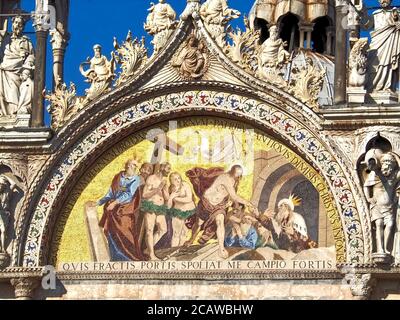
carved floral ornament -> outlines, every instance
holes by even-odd
[[[291,62],[294,57],[285,50],[286,45],[278,36],[277,26],[271,26],[271,32],[276,35],[268,39],[262,44],[258,44],[259,32],[250,28],[248,19],[244,16],[245,30],[238,29],[233,30],[229,24],[231,20],[240,17],[239,11],[229,8],[227,0],[208,0],[201,5],[196,1],[188,1],[188,5],[182,15],[179,24],[176,20],[176,13],[166,1],[162,0],[150,7],[148,17],[144,25],[145,30],[154,37],[152,42],[154,49],[150,58],[144,41],[133,37],[130,31],[125,41],[120,44],[114,37],[114,49],[109,59],[101,53],[101,45],[94,46],[94,56],[81,64],[80,71],[90,85],[84,97],[77,97],[75,85],[71,84],[69,90],[66,84],[59,84],[54,92],[45,95],[50,102],[48,109],[51,115],[53,130],[59,130],[73,117],[90,103],[111,90],[122,86],[138,77],[146,67],[149,68],[157,59],[161,55],[173,46],[173,42],[184,40],[179,52],[176,52],[171,62],[172,66],[177,70],[183,80],[199,80],[207,73],[210,62],[210,46],[219,46],[219,52],[223,52],[224,56],[251,76],[267,82],[288,93],[293,95],[314,110],[318,110],[318,95],[322,88],[324,80],[324,71],[315,66],[312,62],[307,63],[303,70],[295,70],[291,79],[284,79],[285,70],[291,67]],[[206,28],[204,32],[194,32],[196,36],[183,27],[189,17],[203,21],[194,28]],[[198,35],[207,32],[215,42],[211,43]],[[306,77],[299,84],[295,79]],[[121,67],[119,74],[115,74],[117,66]],[[187,33],[182,37],[182,31]]]

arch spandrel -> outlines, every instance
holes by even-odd
[[[44,185],[43,192],[36,200],[37,208],[31,220],[25,244],[23,250],[23,266],[37,266],[46,262],[49,246],[48,242],[57,217],[58,208],[63,204],[66,188],[69,183],[75,183],[77,177],[96,154],[103,152],[110,147],[117,137],[123,137],[133,133],[143,127],[168,119],[196,114],[204,114],[227,117],[245,121],[273,134],[303,157],[308,162],[322,175],[335,200],[335,205],[339,213],[336,224],[336,232],[343,232],[346,243],[346,256],[341,261],[360,263],[364,262],[365,241],[369,241],[361,227],[361,220],[352,191],[351,181],[327,143],[316,133],[291,115],[260,99],[256,99],[221,91],[204,90],[200,91],[190,91],[176,92],[144,100],[113,114],[108,120],[104,121],[91,129],[79,140],[74,143],[54,164],[48,179]]]

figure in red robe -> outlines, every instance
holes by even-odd
[[[97,202],[99,206],[104,205],[104,213],[99,224],[103,229],[108,242],[111,261],[141,261],[145,260],[139,244],[140,225],[138,223],[139,218],[141,197],[140,192],[140,178],[137,174],[138,163],[134,160],[129,160],[125,166],[125,170],[116,175],[113,180],[110,190],[102,199]]]

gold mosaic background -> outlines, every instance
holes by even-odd
[[[51,262],[54,266],[61,262],[82,262],[91,261],[88,236],[85,223],[84,210],[84,204],[89,201],[96,201],[106,194],[113,178],[117,173],[123,170],[125,162],[132,157],[137,157],[143,162],[150,161],[155,144],[146,139],[146,131],[131,136],[116,145],[96,161],[96,165],[89,169],[85,175],[80,181],[71,194],[60,219],[58,222],[52,248]],[[215,118],[202,118],[183,119],[177,122],[176,129],[170,130],[169,124],[165,123],[157,127],[168,133],[168,137],[184,147],[184,154],[180,156],[174,155],[167,151],[163,152],[163,161],[169,161],[172,166],[172,170],[180,172],[185,178],[185,171],[197,166],[207,168],[215,166],[224,166],[227,170],[234,164],[241,164],[244,168],[245,174],[240,184],[238,194],[247,199],[251,199],[253,182],[253,167],[250,138],[245,132],[253,129],[241,123]],[[193,153],[202,146],[206,147],[204,141],[200,140],[200,135],[207,137],[210,148],[222,137],[234,135],[243,145],[242,150],[238,150],[241,158],[230,163],[209,163],[202,161],[201,157],[193,158]],[[253,147],[255,153],[258,149],[267,151],[273,148],[282,154],[288,154],[288,148],[254,129]],[[302,165],[316,175],[311,181],[314,186],[325,184],[322,178],[304,161],[290,151],[291,156],[297,158]],[[103,210],[98,209],[99,220]]]

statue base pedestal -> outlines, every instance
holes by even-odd
[[[379,92],[374,92],[370,94],[370,99],[372,103],[381,104],[398,104],[399,102],[399,97],[398,93],[382,91],[377,91]]]
[[[9,266],[10,262],[10,258],[9,254],[4,252],[0,252],[0,271],[5,269],[5,268]]]
[[[52,136],[52,132],[50,128],[31,128],[19,127],[15,127],[11,129],[6,129],[0,128],[0,146],[5,145],[10,145],[14,146],[17,144],[23,144],[27,145],[32,144],[42,144],[47,142]]]
[[[348,103],[360,104],[364,104],[366,101],[366,90],[360,87],[348,87],[347,89]]]
[[[374,263],[378,264],[382,264],[386,265],[391,263],[393,262],[393,258],[390,254],[384,253],[373,253],[372,255],[372,259]]]
[[[0,117],[0,128],[10,129],[13,128],[28,128],[30,124],[31,116],[30,114],[17,114],[19,115],[9,116],[4,116]]]

